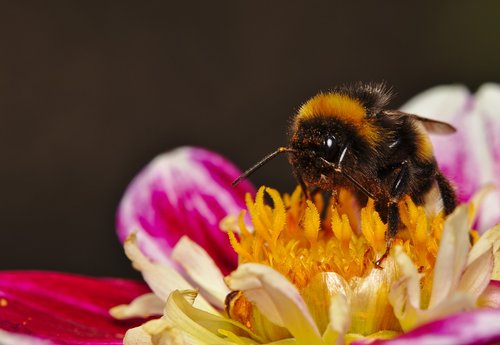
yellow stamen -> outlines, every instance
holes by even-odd
[[[270,266],[288,278],[304,296],[313,315],[327,315],[327,310],[317,310],[327,306],[333,293],[318,276],[331,272],[339,275],[354,292],[350,307],[354,309],[351,329],[367,334],[381,331],[398,332],[400,327],[387,301],[390,286],[399,276],[397,266],[391,256],[385,261],[383,270],[375,268],[374,262],[387,250],[386,236],[387,226],[381,219],[372,200],[359,211],[355,206],[355,197],[344,189],[326,206],[322,197],[318,195],[308,201],[298,187],[291,195],[281,196],[275,189],[261,187],[253,201],[248,195],[245,201],[255,230],[251,233],[245,225],[242,214],[239,218],[240,235],[238,240],[233,232],[229,231],[231,245],[238,254],[240,263],[253,262]],[[407,196],[399,205],[401,222],[404,227],[398,231],[394,243],[402,246],[423,275],[422,300],[427,301],[432,285],[432,271],[435,262],[443,225],[443,215],[428,216],[423,207],[417,206]],[[243,309],[231,311],[239,321],[255,329],[263,326],[255,308],[250,312],[249,303],[240,301],[233,307]],[[272,200],[272,206],[265,203],[266,192]],[[317,320],[325,327],[325,321]],[[278,339],[272,335],[268,339]]]

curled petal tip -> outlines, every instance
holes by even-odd
[[[116,223],[118,235],[123,242],[132,231],[137,231],[137,240],[142,250],[153,260],[171,263],[170,256],[173,247],[182,236],[186,235],[205,249],[225,273],[236,267],[236,255],[230,248],[227,235],[220,230],[220,221],[227,215],[237,215],[245,206],[244,198],[246,193],[254,193],[254,189],[248,181],[243,181],[235,187],[231,186],[232,181],[240,175],[240,171],[231,163],[221,156],[205,149],[190,147],[182,147],[156,157],[137,175],[128,187],[121,201],[117,212]]]

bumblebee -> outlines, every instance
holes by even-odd
[[[236,184],[273,158],[282,153],[287,153],[296,178],[306,193],[318,189],[334,193],[340,188],[347,188],[355,194],[361,207],[364,206],[369,198],[374,199],[376,209],[388,225],[387,240],[392,240],[397,233],[400,221],[398,203],[405,195],[409,195],[418,206],[426,203],[426,197],[433,191],[439,191],[445,215],[450,214],[457,205],[455,192],[450,183],[438,168],[431,143],[427,133],[448,134],[455,132],[455,128],[449,124],[386,108],[393,93],[382,83],[358,83],[339,87],[327,93],[320,93],[303,104],[291,122],[288,145],[277,149],[241,175],[233,184]]]

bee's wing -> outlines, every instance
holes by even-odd
[[[421,117],[417,115],[407,113],[396,110],[387,110],[382,112],[386,116],[406,116],[411,117],[416,120],[420,122],[429,133],[445,135],[452,134],[456,132],[456,128],[448,123],[432,119]]]

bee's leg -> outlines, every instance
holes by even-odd
[[[311,195],[309,189],[303,179],[301,174],[299,172],[295,171],[293,172],[296,179],[301,187],[303,193],[306,197],[307,199],[311,199]]]
[[[391,199],[388,205],[388,212],[387,219],[388,231],[386,235],[387,241],[386,251],[384,253],[375,263],[375,268],[382,268],[381,263],[386,259],[389,254],[392,244],[394,238],[397,233],[400,221],[398,203],[401,198],[406,194],[408,186],[409,172],[409,162],[405,160],[400,165],[399,170],[392,184],[392,187],[390,191],[390,195]]]
[[[443,203],[444,211],[446,215],[451,214],[457,205],[456,194],[453,188],[448,180],[439,170],[436,174],[436,179],[441,196]]]
[[[399,224],[399,214],[398,203],[401,198],[407,193],[408,188],[408,184],[410,173],[410,167],[409,162],[406,160],[400,163],[399,171],[394,180],[390,191],[390,195],[391,199],[388,206],[388,233],[387,237],[390,239],[394,238],[397,232]]]

